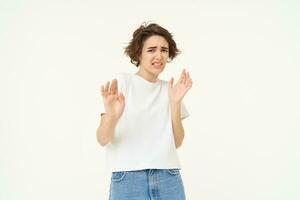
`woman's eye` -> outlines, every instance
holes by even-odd
[[[149,52],[155,52],[155,50],[154,49],[150,49],[150,50],[147,51]],[[163,52],[168,52],[168,50],[162,49],[164,50],[160,50]]]

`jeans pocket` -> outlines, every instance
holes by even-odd
[[[172,175],[175,176],[180,175],[180,173],[179,169],[167,169],[167,172]]]
[[[111,180],[114,182],[119,182],[123,180],[127,172],[125,171],[121,171],[117,172],[112,172]]]

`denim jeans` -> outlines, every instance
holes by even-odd
[[[129,171],[124,171],[112,172],[111,179],[109,196],[109,200],[185,200],[185,195],[184,188],[179,169],[143,169],[145,170]]]

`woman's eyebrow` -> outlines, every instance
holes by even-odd
[[[153,47],[149,47],[146,49],[154,49],[158,47],[156,46],[151,46]],[[160,47],[163,49],[169,49],[166,47]]]

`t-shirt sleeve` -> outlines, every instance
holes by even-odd
[[[114,79],[117,79],[118,89],[118,93],[122,92],[124,95],[124,90],[125,74],[123,73],[118,73],[110,80],[109,80],[111,85],[111,81]],[[101,99],[99,108],[100,112],[100,116],[103,116],[101,115],[105,114],[105,108],[102,96],[100,96]],[[101,83],[105,86],[106,82]]]
[[[184,103],[182,101],[181,104],[181,120],[182,120],[188,117],[189,115],[190,117],[190,115]]]

